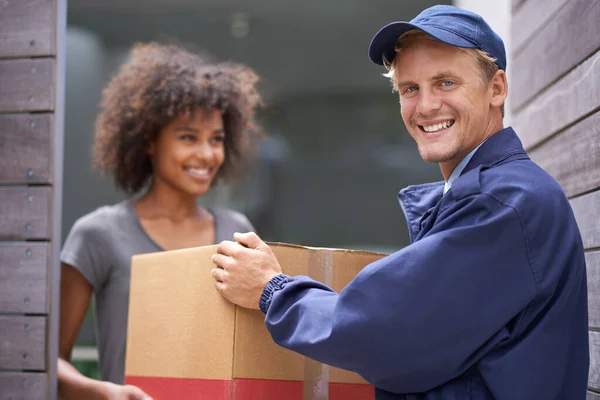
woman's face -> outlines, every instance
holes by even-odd
[[[165,184],[176,191],[195,196],[204,195],[210,188],[214,178],[225,159],[225,135],[222,116],[218,110],[206,110],[200,109],[191,115],[183,115],[176,118],[163,128],[155,142],[151,144],[148,151],[153,167],[153,184]]]

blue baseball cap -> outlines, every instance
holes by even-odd
[[[472,12],[457,7],[446,5],[437,5],[426,9],[409,22],[401,21],[390,23],[379,30],[373,38],[369,47],[369,57],[372,62],[379,65],[384,65],[384,58],[391,63],[396,54],[395,49],[396,41],[401,35],[410,30],[419,29],[440,41],[453,46],[465,48],[477,48],[486,52],[496,59],[496,63],[500,69],[506,70],[506,55],[503,41],[492,29],[482,17]]]

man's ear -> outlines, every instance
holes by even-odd
[[[505,103],[508,93],[508,85],[505,71],[499,69],[492,78],[490,82],[491,96],[491,105],[495,107],[500,107]]]

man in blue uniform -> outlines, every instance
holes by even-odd
[[[507,95],[506,58],[503,41],[480,16],[451,6],[435,6],[425,10],[410,22],[394,22],[382,28],[372,40],[368,54],[374,63],[386,66],[400,99],[402,118],[425,161],[439,163],[445,182],[408,187],[398,195],[410,229],[411,245],[366,267],[340,294],[307,277],[290,277],[283,274],[269,247],[254,234],[235,234],[236,242],[222,242],[213,260],[217,266],[213,271],[216,287],[230,301],[249,308],[260,308],[266,315],[265,322],[274,340],[280,345],[314,359],[359,373],[376,387],[376,399],[585,400],[589,365],[586,273],[582,241],[569,202],[557,182],[529,159],[512,127],[503,128],[503,106]]]

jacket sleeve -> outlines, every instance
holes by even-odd
[[[287,278],[263,294],[267,296],[266,324],[275,342],[284,347],[330,365],[357,372],[377,387],[393,393],[424,392],[459,375],[475,363],[492,348],[511,337],[510,323],[524,313],[537,291],[527,249],[527,243],[517,211],[486,195],[480,194],[462,200],[440,214],[433,229],[424,238],[389,256],[370,264],[339,294],[322,284],[306,277]]]

